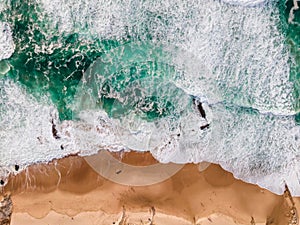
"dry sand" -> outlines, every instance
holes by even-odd
[[[235,179],[231,173],[227,172],[217,165],[211,165],[201,173],[198,169],[198,165],[190,164],[185,165],[178,173],[163,182],[149,186],[137,187],[116,184],[98,175],[81,156],[70,156],[63,159],[56,160],[48,164],[32,165],[16,176],[12,176],[2,193],[10,193],[13,204],[12,225],[33,225],[37,224],[66,225],[70,224],[75,225],[114,224],[118,225],[133,224],[179,225],[192,224],[210,225],[217,224],[223,225],[244,224],[250,225],[257,224],[277,224],[281,225],[288,224],[297,224],[297,209],[300,205],[300,198],[290,198],[288,191],[284,196],[279,196],[257,186]],[[121,156],[114,153],[114,157],[128,164],[135,165],[148,165],[157,163],[149,153],[140,154],[132,152]]]

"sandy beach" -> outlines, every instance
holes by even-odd
[[[297,211],[300,206],[300,198],[291,198],[287,192],[281,196],[276,195],[255,185],[246,183],[234,178],[232,174],[223,170],[220,166],[212,164],[202,171],[199,171],[199,165],[187,164],[174,175],[168,179],[160,183],[144,186],[132,186],[117,184],[101,176],[93,170],[83,157],[75,156],[71,156],[46,164],[38,164],[30,166],[19,174],[10,178],[8,183],[3,190],[3,194],[10,195],[13,205],[11,220],[11,225],[57,224],[61,225],[76,224],[123,224],[164,224],[180,225],[191,224],[220,224],[224,225],[243,224],[283,224],[298,224]],[[121,154],[111,154],[118,160],[126,164],[144,166],[158,163],[149,153],[131,153]]]

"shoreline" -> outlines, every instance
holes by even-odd
[[[157,184],[136,187],[118,184],[110,181],[97,174],[81,156],[70,156],[45,164],[37,164],[30,166],[18,174],[10,177],[8,184],[3,188],[3,193],[9,193],[13,203],[12,224],[16,225],[23,221],[29,221],[21,224],[57,224],[58,220],[65,224],[78,224],[74,221],[85,221],[92,217],[90,224],[99,224],[100,220],[107,221],[102,224],[125,224],[129,223],[136,224],[152,224],[177,224],[195,224],[198,220],[199,224],[217,224],[221,223],[225,225],[238,224],[266,224],[267,220],[270,224],[298,224],[290,223],[297,215],[300,208],[300,198],[291,198],[287,192],[281,196],[272,193],[256,185],[250,184],[234,178],[232,174],[222,169],[219,165],[211,164],[204,170],[200,172],[196,164],[187,164],[178,172],[170,178]],[[139,164],[143,161],[137,153],[131,152],[121,159],[127,164]],[[144,163],[157,163],[145,154]]]

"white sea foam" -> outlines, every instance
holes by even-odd
[[[75,32],[80,34],[86,37],[92,37],[97,36],[109,38],[115,37],[119,37],[125,34],[125,25],[120,16],[124,13],[124,9],[125,1],[122,5],[121,1],[114,1],[98,0],[88,1],[82,0],[78,1],[42,0],[37,0],[44,9],[44,13],[48,15],[53,22],[52,26],[49,24],[52,28],[61,33],[71,33]]]
[[[264,4],[265,4],[269,1],[267,0],[220,0],[223,2],[230,4],[244,6],[258,6]]]
[[[52,121],[57,124],[57,111],[53,105],[47,103],[47,99],[42,103],[38,103],[37,100],[28,94],[18,85],[8,79],[2,79],[0,82],[0,140],[0,165],[6,167],[1,169],[5,171],[5,169],[15,173],[14,165],[20,165],[20,170],[30,164],[38,162],[48,162],[55,158],[60,158],[73,152],[65,152],[60,147],[66,140],[65,138],[55,139],[52,133]],[[6,174],[1,173],[1,177]]]
[[[12,32],[10,27],[8,23],[0,21],[0,60],[6,59],[10,57],[13,53],[15,48],[15,45],[13,41]]]
[[[296,125],[293,117],[280,117],[269,114],[267,115],[261,114],[257,111],[250,109],[244,109],[234,106],[225,105],[220,103],[211,106],[213,117],[210,127],[212,132],[210,141],[204,152],[198,150],[200,149],[196,144],[187,148],[182,147],[171,161],[181,163],[191,160],[194,161],[207,161],[221,164],[226,170],[233,171],[234,176],[246,181],[257,184],[274,192],[280,194],[284,192],[284,184],[287,183],[294,195],[300,195],[299,182],[299,173],[300,139],[299,141],[300,128]]]
[[[294,11],[299,10],[299,7],[298,2],[300,1],[296,0],[293,0],[293,6],[290,10],[288,22],[290,23],[294,23],[293,22],[295,16],[294,15]]]
[[[243,106],[253,107],[264,113],[270,112],[279,115],[290,115],[295,113],[293,105],[294,100],[293,95],[293,85],[289,80],[289,66],[288,62],[289,54],[287,47],[284,44],[284,37],[275,26],[280,23],[277,9],[265,7],[250,8],[225,6],[214,2],[209,10],[205,7],[200,9],[194,19],[199,22],[198,26],[193,26],[189,28],[184,32],[186,35],[180,46],[196,56],[206,67],[210,72],[205,79],[201,78],[201,82],[194,78],[194,86],[189,87],[192,92],[199,90],[199,85],[211,103],[225,100]]]

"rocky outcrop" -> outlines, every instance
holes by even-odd
[[[0,225],[10,225],[11,218],[12,212],[12,208],[13,206],[12,201],[10,197],[10,195],[4,195],[1,200],[0,205]]]

